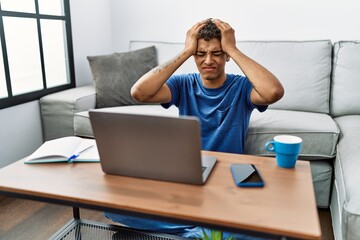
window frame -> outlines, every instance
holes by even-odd
[[[0,5],[0,32],[1,50],[3,54],[3,59],[5,78],[6,85],[8,96],[0,99],[0,109],[2,109],[29,102],[37,100],[46,95],[57,92],[76,87],[75,80],[74,60],[71,27],[71,22],[69,0],[63,0],[64,8],[64,16],[40,14],[38,0],[34,0],[36,13],[19,12],[2,10]],[[43,89],[22,94],[16,95],[14,96],[12,93],[9,64],[5,36],[3,17],[13,17],[30,18],[35,19],[37,23],[39,50],[43,83]],[[49,88],[47,87],[46,78],[44,56],[43,46],[41,32],[41,19],[61,20],[64,21],[66,38],[66,47],[67,53],[70,82],[62,85]]]

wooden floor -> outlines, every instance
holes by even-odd
[[[51,236],[64,225],[72,219],[72,207],[58,205],[33,201],[10,198],[4,198],[0,197],[0,239],[9,240],[27,239],[38,240],[42,240],[47,239]],[[331,220],[329,209],[319,209],[319,215],[321,223],[322,234],[324,240],[333,240]],[[80,209],[81,218],[99,222],[112,223],[106,218],[105,218],[102,212],[84,209]]]

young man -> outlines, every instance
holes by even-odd
[[[135,83],[131,90],[132,97],[138,101],[161,103],[166,109],[174,103],[179,109],[180,115],[190,115],[199,117],[202,130],[202,146],[204,150],[218,151],[236,153],[243,153],[246,135],[252,110],[256,108],[261,112],[266,110],[268,105],[277,101],[284,95],[284,90],[281,84],[275,76],[262,66],[246,56],[236,47],[235,32],[228,24],[216,19],[208,19],[195,24],[187,33],[184,50],[173,59],[147,73]],[[192,55],[195,60],[199,74],[178,75],[171,75]],[[225,73],[225,64],[232,58],[246,76],[233,75]]]
[[[256,108],[260,111],[265,111],[268,105],[277,101],[283,96],[284,92],[282,85],[275,76],[266,69],[245,55],[237,48],[234,31],[228,24],[216,19],[208,19],[195,24],[187,33],[184,49],[176,57],[164,64],[157,67],[150,71],[138,80],[131,89],[131,93],[134,99],[141,102],[161,103],[166,108],[174,104],[178,107],[180,115],[189,115],[196,116],[200,119],[202,131],[202,149],[207,150],[238,153],[243,153],[245,140],[250,117],[252,110]],[[106,213],[107,217],[115,221],[137,229],[150,230],[180,235],[184,237],[194,238],[202,236],[202,228],[194,226],[182,225],[115,214]],[[180,75],[172,75],[190,56],[194,57],[199,73]],[[225,64],[232,58],[246,76],[233,75],[225,73]]]

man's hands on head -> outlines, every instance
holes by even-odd
[[[213,19],[209,18],[201,21],[192,26],[187,32],[185,43],[185,52],[190,52],[192,56],[193,55],[197,52],[198,34],[199,30],[203,28],[206,24],[208,21],[212,21],[219,29],[221,32],[221,46],[223,51],[230,55],[232,51],[237,49],[236,46],[235,32],[233,28],[227,23],[222,21],[219,19]]]

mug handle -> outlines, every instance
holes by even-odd
[[[265,144],[265,149],[268,151],[274,152],[275,150],[275,141],[270,141]]]

